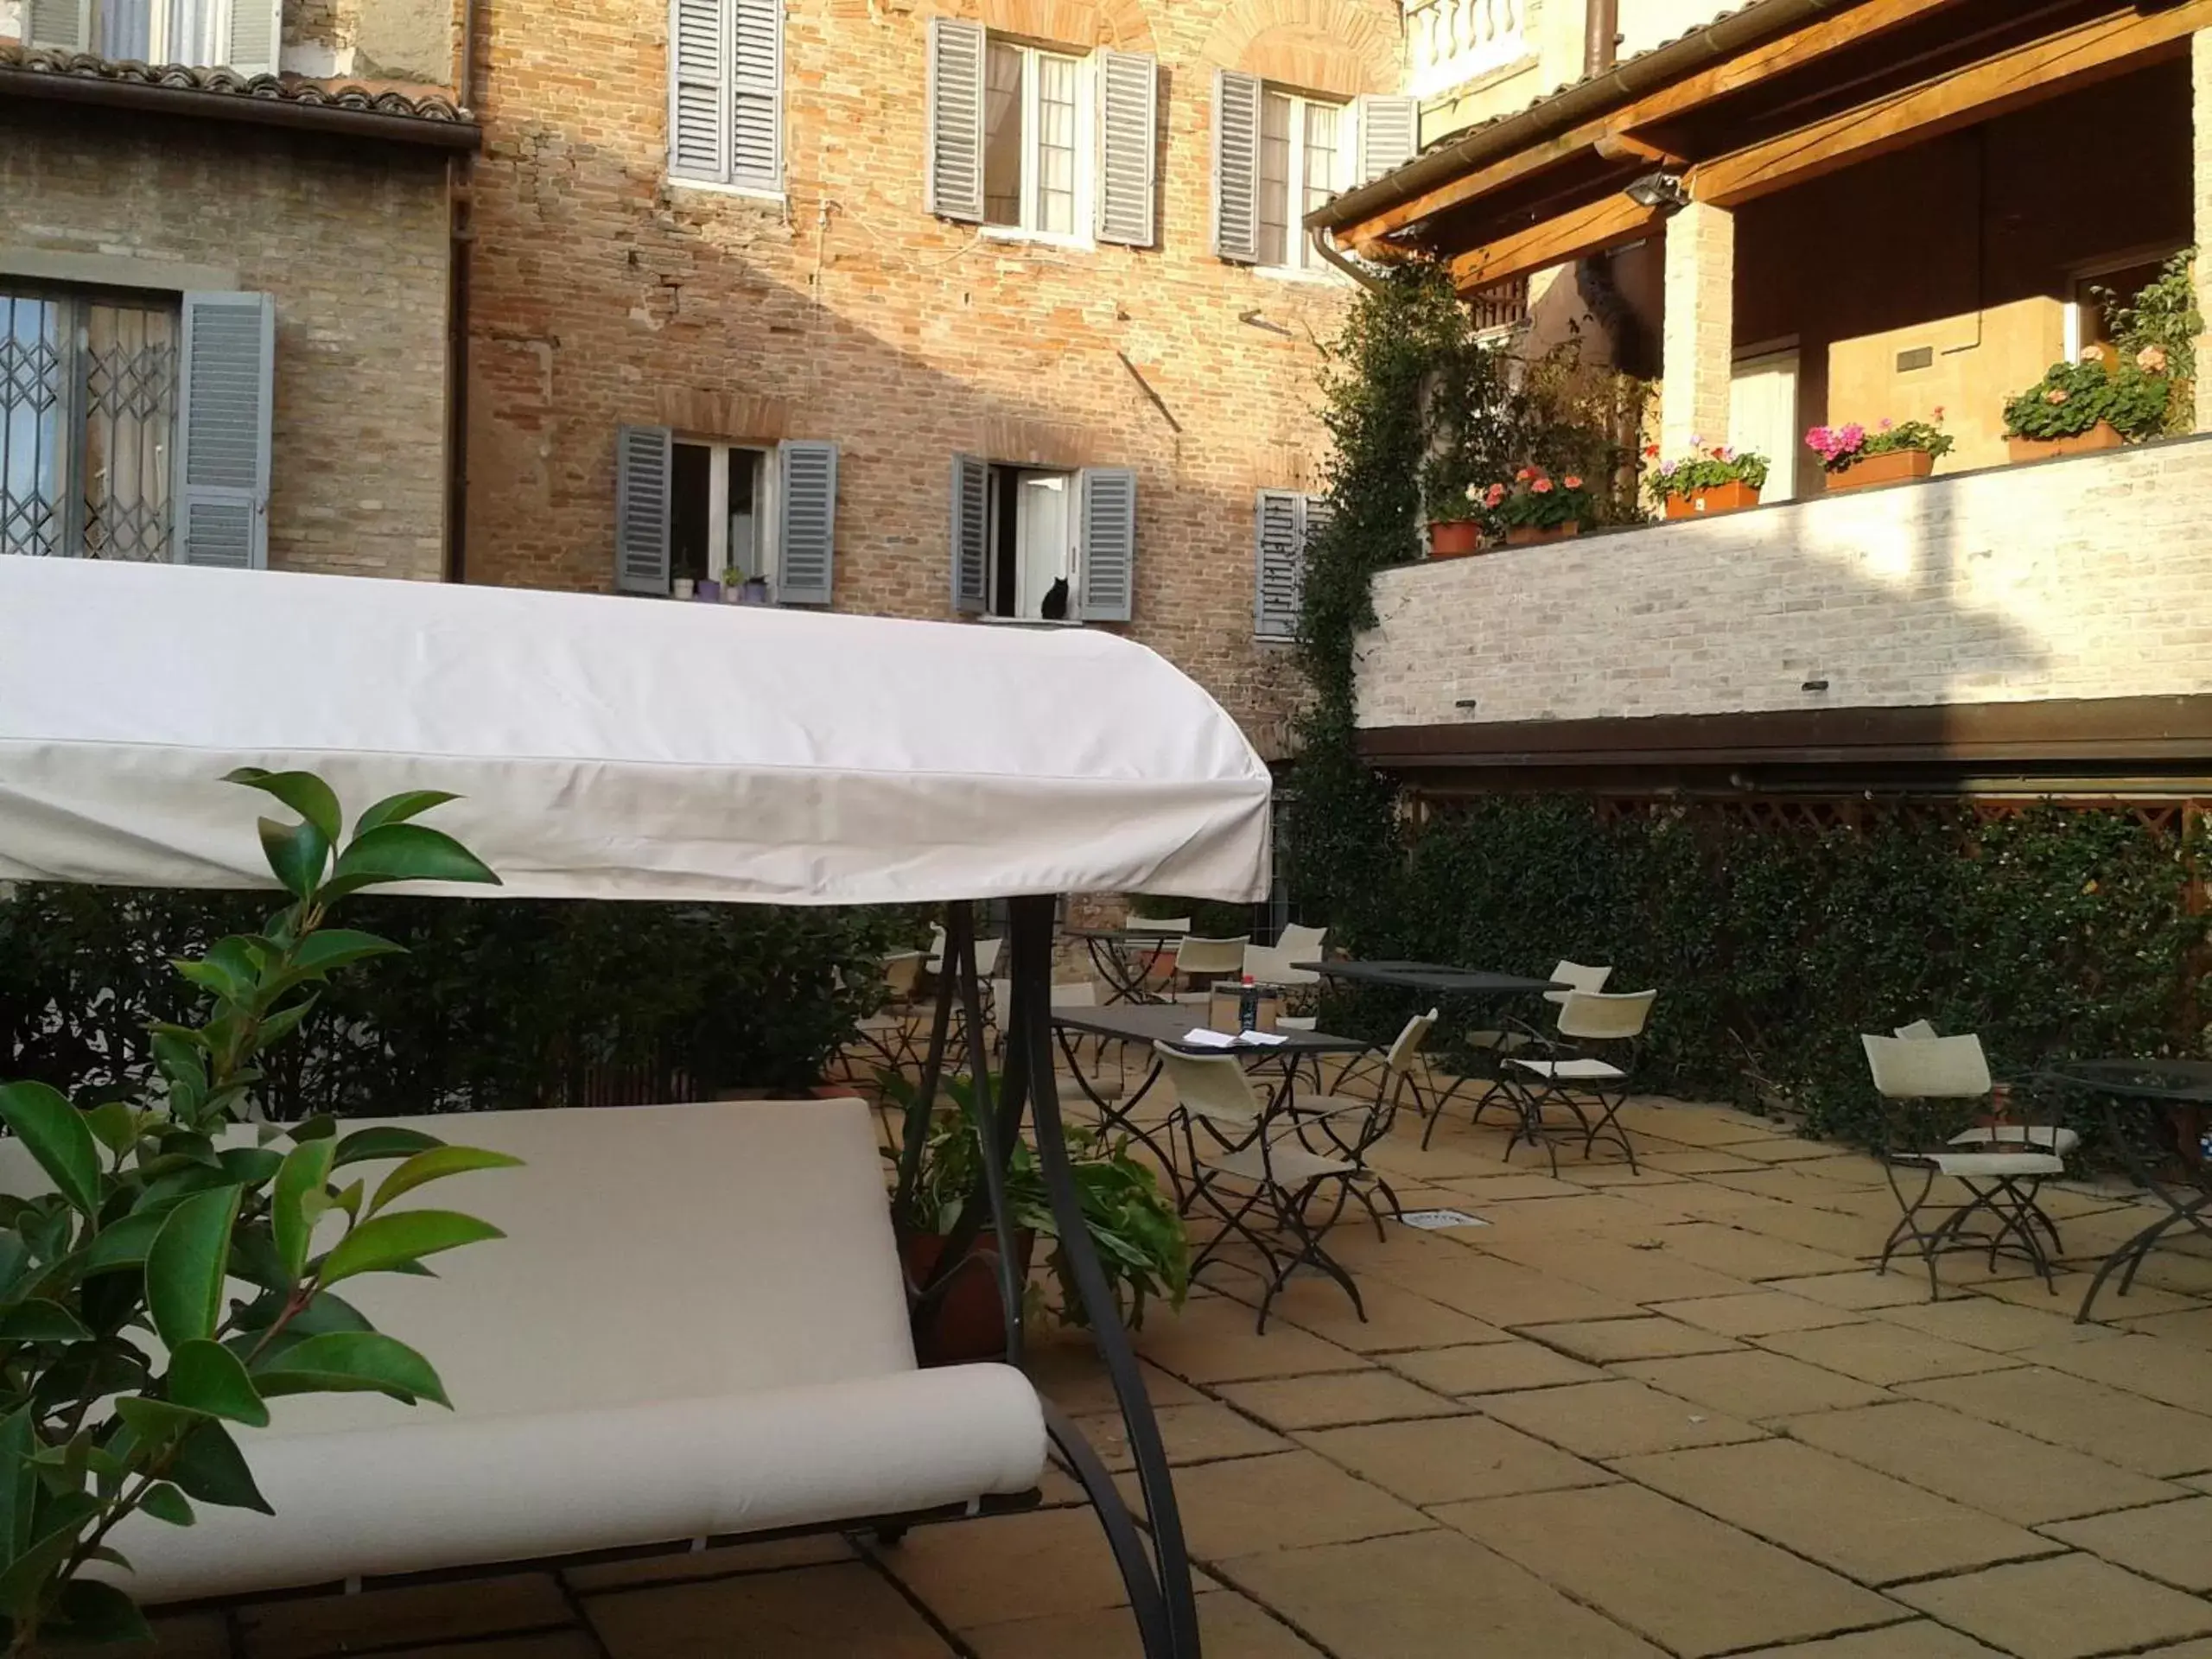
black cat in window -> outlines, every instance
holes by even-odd
[[[1042,600],[1040,605],[1040,615],[1044,620],[1064,620],[1067,618],[1070,593],[1070,586],[1067,579],[1064,577],[1056,580]]]

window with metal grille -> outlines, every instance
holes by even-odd
[[[60,289],[0,287],[0,553],[163,561],[172,557],[173,442],[178,397],[180,315],[176,302]]]
[[[1500,333],[1523,326],[1529,320],[1530,298],[1529,278],[1525,275],[1475,291],[1467,301],[1475,331],[1479,334]]]

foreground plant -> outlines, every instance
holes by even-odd
[[[1895,422],[1885,416],[1872,430],[1856,422],[1838,426],[1817,425],[1808,430],[1804,442],[1820,458],[1826,472],[1843,472],[1863,461],[1885,454],[1910,451],[1925,452],[1933,459],[1940,459],[1955,448],[1955,439],[1942,429],[1943,408],[1937,406],[1931,419]]]
[[[1654,466],[1646,477],[1646,488],[1655,505],[1663,507],[1669,496],[1693,496],[1736,482],[1756,493],[1764,488],[1771,467],[1768,458],[1755,452],[1737,450],[1725,444],[1693,451],[1688,456]],[[1658,462],[1659,446],[1650,445],[1644,451],[1646,461]]]
[[[334,904],[359,889],[408,880],[497,883],[494,874],[451,836],[410,821],[453,797],[427,791],[390,797],[362,812],[347,839],[337,797],[313,773],[245,770],[228,779],[270,794],[300,815],[296,823],[259,821],[269,868],[294,900],[257,933],[224,938],[175,970],[211,999],[202,1022],[152,1027],[153,1074],[134,1097],[73,1100],[42,1082],[0,1084],[0,1116],[53,1190],[0,1194],[0,1603],[10,1656],[29,1654],[45,1643],[144,1639],[149,1631],[127,1592],[84,1573],[96,1563],[128,1567],[107,1540],[134,1513],[190,1526],[195,1503],[268,1510],[229,1426],[265,1427],[270,1399],[289,1394],[365,1391],[447,1404],[436,1371],[421,1354],[379,1332],[331,1287],[370,1272],[416,1272],[424,1256],[500,1235],[484,1221],[448,1211],[390,1208],[402,1195],[443,1177],[518,1160],[390,1127],[340,1135],[329,1117],[251,1135],[241,1130],[266,1052],[298,1029],[333,972],[399,950],[375,935],[325,925]],[[254,1287],[250,1299],[228,1298],[232,1280]],[[372,1166],[394,1165],[370,1186]]]

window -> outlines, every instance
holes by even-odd
[[[1345,150],[1340,140],[1350,120],[1344,106],[1269,89],[1262,93],[1259,178],[1259,264],[1296,270],[1320,264],[1300,225],[1303,216],[1344,188]]]
[[[744,191],[780,194],[782,188],[782,0],[671,0],[670,40],[669,171],[673,179]]]
[[[0,285],[0,553],[251,566],[264,563],[273,314],[265,295],[243,294],[165,295]]]
[[[963,454],[953,461],[951,535],[954,609],[975,614],[1032,622],[1127,620],[1130,618],[1135,532],[1135,475],[1125,467],[1050,469],[990,462]]]
[[[985,224],[1071,237],[1077,231],[1077,59],[1003,41],[989,40],[986,53],[984,165]]]
[[[1398,95],[1364,95],[1349,104],[1267,85],[1249,73],[1216,70],[1213,118],[1214,252],[1224,260],[1290,272],[1325,269],[1301,224],[1305,215],[1347,188],[1379,177],[1409,159],[1414,151],[1418,114],[1412,99]]]
[[[828,442],[791,440],[770,447],[676,436],[665,427],[625,426],[618,429],[616,448],[615,587],[619,592],[666,596],[679,592],[676,583],[764,577],[779,604],[829,605],[832,594],[837,448]]]
[[[92,54],[111,60],[228,67],[243,75],[276,73],[281,32],[281,0],[28,0],[29,45]]]
[[[1255,498],[1255,637],[1262,640],[1294,640],[1302,611],[1302,591],[1307,539],[1327,521],[1326,499],[1286,490],[1261,490]]]

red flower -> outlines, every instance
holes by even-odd
[[[1535,480],[1531,487],[1535,493],[1549,493],[1553,487],[1551,481],[1544,477]]]
[[[1530,468],[1525,467],[1517,470],[1514,475],[1516,481],[1526,482],[1531,480],[1535,475]]]
[[[1583,480],[1579,475],[1567,474],[1562,480],[1566,487],[1570,490],[1580,489],[1582,486]]]
[[[1493,483],[1488,488],[1484,496],[1484,505],[1489,507],[1495,508],[1499,505],[1505,494],[1505,486],[1500,483]]]
[[[1661,453],[1660,446],[1655,443],[1645,445],[1643,454],[1646,459],[1657,459]]]

